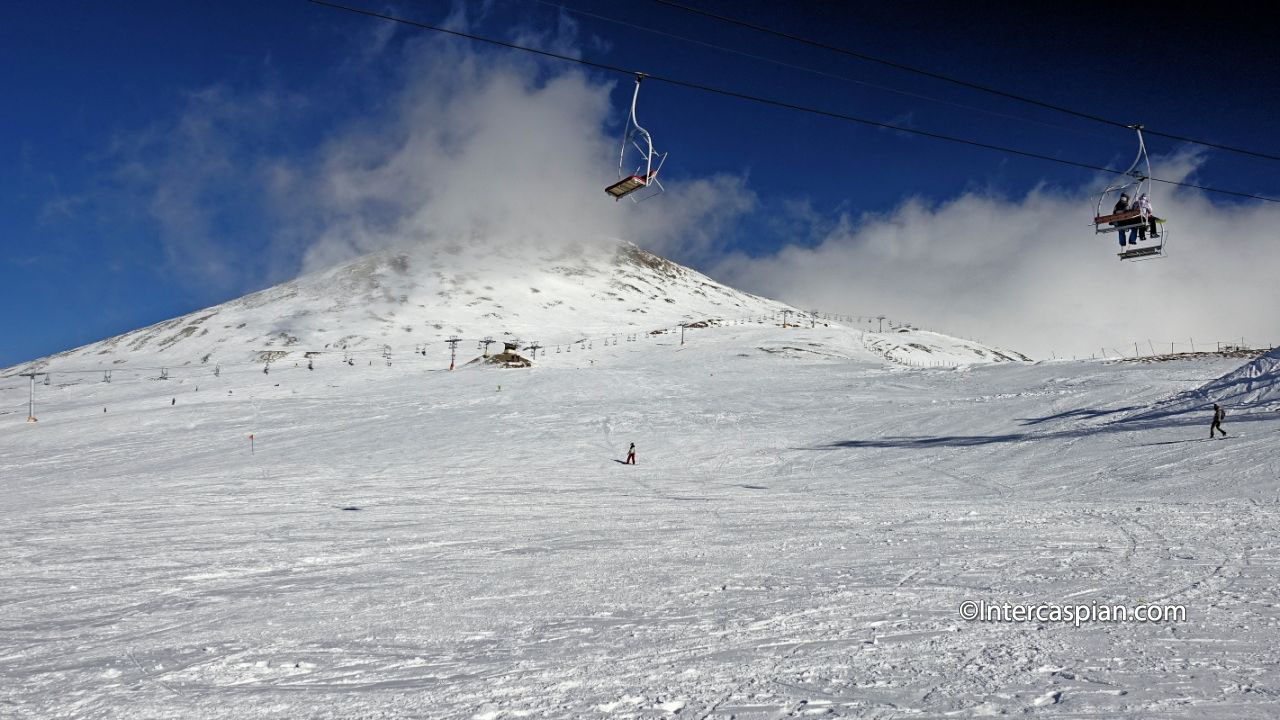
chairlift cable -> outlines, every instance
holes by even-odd
[[[991,116],[1035,124],[1061,131],[1089,137],[1110,139],[1111,136],[1056,124],[957,102],[867,81],[840,74],[796,64],[716,44],[580,9],[568,7],[556,0],[527,0],[574,14],[647,32],[685,42],[787,68],[883,91]]]
[[[722,15],[670,0],[649,0],[654,3],[800,43],[901,70],[1013,100],[1120,128],[1128,128],[1130,124],[1028,97],[897,62],[770,28],[736,18]],[[1148,129],[1148,134],[1216,149],[1264,159],[1280,161],[1280,156],[1268,153],[1202,140],[1185,136]]]
[[[926,137],[1089,170],[1119,175],[1125,174],[1121,170],[1051,156],[868,119],[846,114],[740,92],[657,74],[644,72],[644,78],[676,86],[829,118]],[[637,71],[610,64],[520,45],[505,41],[368,10],[322,0],[304,0],[312,4],[480,42],[620,74],[635,76]],[[1275,203],[1280,203],[1278,199],[1243,192],[1151,177],[1151,181],[1226,195]]]

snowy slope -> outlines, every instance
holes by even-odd
[[[673,332],[551,351],[533,369],[439,371],[435,358],[307,369],[283,363],[268,376],[249,366],[158,381],[122,372],[111,385],[85,375],[36,386],[38,423],[25,424],[27,383],[0,379],[0,709],[5,718],[678,718],[882,717],[1271,718],[1280,713],[1280,507],[1274,450],[1280,418],[1267,413],[1228,423],[1229,440],[1206,441],[1198,419],[1118,425],[1107,421],[1231,370],[1220,358],[1158,363],[999,363],[958,372],[888,366],[878,353],[855,351],[862,331],[837,326],[802,328],[756,323],[692,330],[684,346]],[[957,616],[962,601],[1185,605],[1185,621],[1151,623],[972,622]],[[638,444],[638,466],[620,464],[629,442]]]
[[[794,322],[799,311],[784,304],[728,288],[695,271],[646,252],[629,243],[605,242],[596,245],[550,248],[513,243],[475,241],[447,246],[379,253],[212,307],[28,364],[19,369],[59,371],[144,367],[192,368],[236,365],[266,359],[295,361],[306,353],[328,353],[340,359],[347,352],[380,355],[385,348],[400,359],[427,348],[431,357],[447,354],[443,341],[451,336],[464,337],[463,354],[471,353],[479,339],[540,341],[544,346],[646,333],[688,322],[722,326],[739,320],[769,318],[786,311]],[[937,334],[912,330],[901,332],[846,335],[835,352],[860,356],[876,362],[950,365],[1024,359],[1020,355]]]
[[[1280,347],[1245,363],[1238,368],[1195,389],[1180,393],[1158,403],[1151,408],[1135,413],[1126,419],[1143,420],[1178,415],[1191,412],[1207,412],[1214,403],[1233,410],[1249,412],[1280,410]]]

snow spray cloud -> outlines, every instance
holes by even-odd
[[[1176,340],[1185,351],[1193,338],[1201,350],[1222,339],[1261,344],[1280,342],[1280,288],[1274,278],[1280,266],[1280,207],[1245,204],[1216,204],[1199,192],[1155,187],[1156,215],[1170,219],[1169,259],[1135,263],[1118,262],[1115,234],[1096,235],[1090,222],[1095,204],[1086,188],[1072,191],[1037,188],[1019,199],[973,191],[937,204],[910,198],[890,213],[840,217],[825,227],[814,244],[785,246],[763,257],[728,256],[711,269],[714,276],[737,287],[798,305],[861,314],[884,314],[925,327],[1007,347],[1038,357],[1070,357],[1122,350],[1131,355],[1135,341],[1144,355]],[[1157,176],[1173,179],[1187,178],[1203,159],[1195,153],[1155,159]]]
[[[681,191],[667,195],[661,209],[608,203],[601,189],[612,180],[618,144],[619,109],[610,101],[611,82],[598,82],[575,70],[550,74],[537,63],[524,58],[479,54],[459,42],[430,38],[407,48],[411,78],[388,113],[361,122],[324,147],[312,172],[291,170],[280,176],[298,180],[278,188],[282,198],[307,197],[316,200],[307,211],[322,221],[306,254],[305,269],[323,267],[358,254],[396,245],[464,241],[574,245],[612,238],[629,238],[654,250],[689,260],[712,249],[724,224],[754,205],[754,198],[739,177],[720,176],[675,183]]]
[[[237,95],[221,85],[194,93],[177,118],[148,129],[118,154],[124,177],[157,227],[170,269],[220,294],[244,292],[380,250],[447,243],[533,244],[568,248],[622,238],[685,262],[711,258],[727,224],[754,206],[755,198],[738,175],[671,180],[661,206],[609,202],[602,189],[614,179],[623,111],[611,95],[616,82],[510,52],[481,50],[463,40],[412,34],[395,43],[385,24],[371,22],[349,57],[325,77],[343,88],[285,94],[275,87]],[[366,112],[339,119],[308,146],[283,142],[336,99],[349,104],[357,96]],[[571,53],[580,41],[575,24],[563,17],[549,30],[513,27],[511,37]],[[468,13],[483,12],[483,6],[458,5],[445,24],[465,30]],[[251,228],[235,228],[246,205],[257,220]],[[232,195],[237,203],[221,206]]]

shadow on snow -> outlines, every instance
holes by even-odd
[[[798,449],[819,450],[829,450],[853,448],[885,448],[926,449],[940,447],[967,447],[1087,437],[1094,435],[1178,428],[1207,428],[1211,421],[1211,416],[1200,418],[1168,419],[1160,422],[1144,421],[1120,421],[1089,427],[1047,432],[1029,431],[990,435],[892,436],[873,439],[850,439],[815,447]],[[1280,420],[1280,410],[1231,415],[1223,425],[1230,434],[1231,424],[1238,423]]]
[[[1092,419],[1114,414],[1129,412],[1137,409],[1141,406],[1132,405],[1124,407],[1106,410],[1087,408],[1072,410],[1037,418],[1018,418],[1022,425],[1036,425],[1057,420],[1076,418]]]

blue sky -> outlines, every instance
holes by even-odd
[[[272,171],[323,168],[316,150],[393,111],[415,79],[410,58],[454,51],[502,63],[513,51],[475,47],[300,2],[40,4],[0,8],[0,89],[7,102],[0,119],[0,175],[1,366],[72,347],[228,299],[288,278],[303,267],[314,220],[262,199]],[[838,4],[689,1],[693,4],[863,52],[1152,128],[1280,154],[1274,131],[1280,100],[1280,48],[1272,31],[1232,16],[1135,14],[1109,6],[971,8],[939,3]],[[929,297],[853,296],[804,290],[804,271],[782,273],[772,260],[822,246],[868,216],[890,216],[917,202],[937,222],[959,197],[1006,200],[1019,208],[1037,188],[1071,197],[1098,182],[1092,173],[651,83],[642,94],[641,120],[671,157],[666,176],[676,182],[728,176],[736,183],[713,238],[694,249],[665,245],[667,253],[747,287],[850,312],[903,312],[924,325],[950,298]],[[563,9],[530,0],[453,4],[422,0],[364,7],[573,53],[610,63],[817,107],[1096,164],[1127,164],[1133,139],[1124,132],[728,26],[643,0],[624,6],[568,0]],[[1182,170],[1200,183],[1280,197],[1280,162],[1204,151]],[[821,76],[588,17],[582,10],[827,73]],[[1260,311],[1240,320],[1244,327],[1173,327],[1205,333],[1271,332]],[[1254,205],[1227,198],[1195,198],[1203,212],[1231,213]],[[990,328],[979,318],[949,317],[940,329],[982,334]],[[1152,154],[1182,158],[1189,149],[1153,137]],[[631,88],[621,77],[608,99],[620,117]],[[1080,243],[1093,243],[1087,203],[1079,209]],[[976,308],[1008,302],[1021,287],[971,303]],[[1110,245],[1098,244],[1098,262],[1114,273]],[[1200,237],[1230,253],[1239,253],[1225,237]],[[544,79],[565,71],[550,60],[539,66]],[[1218,302],[1211,285],[1190,302]],[[610,139],[619,127],[607,119],[599,133]],[[931,237],[954,245],[943,224]],[[597,85],[612,78],[591,70],[586,77]],[[491,175],[500,180],[508,168],[495,161]],[[1023,232],[1035,243],[1035,217]]]

